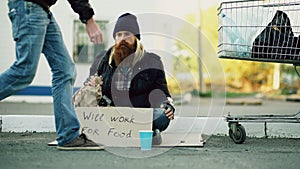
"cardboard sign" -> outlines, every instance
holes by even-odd
[[[152,130],[153,109],[149,108],[140,108],[118,107],[76,107],[76,113],[81,125],[81,128],[88,137],[90,139],[97,143],[104,144],[105,146],[128,147],[140,147],[139,130]]]

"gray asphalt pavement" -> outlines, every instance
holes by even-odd
[[[0,169],[70,169],[96,169],[100,168],[111,169],[138,169],[142,168],[165,169],[198,169],[202,168],[209,169],[215,169],[219,168],[226,169],[268,169],[272,168],[277,169],[298,169],[300,165],[300,139],[265,139],[249,138],[245,144],[238,145],[233,143],[228,137],[222,137],[214,136],[209,138],[204,147],[175,147],[166,149],[164,153],[154,156],[146,158],[131,158],[112,153],[111,149],[93,152],[91,151],[60,151],[53,147],[47,146],[47,143],[55,138],[55,133],[0,133]],[[137,148],[113,148],[124,154],[129,153],[143,154],[148,152],[143,152]],[[156,151],[155,149],[150,151]]]

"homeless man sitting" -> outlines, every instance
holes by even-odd
[[[140,41],[141,36],[136,16],[128,13],[125,13],[118,18],[113,33],[113,37],[115,41],[115,45],[110,48],[106,53],[97,57],[90,70],[90,76],[84,84],[94,86],[96,85],[95,78],[98,76],[102,76],[103,80],[102,89],[102,98],[98,103],[99,106],[137,107],[142,108],[153,108],[153,144],[160,144],[162,140],[161,139],[160,132],[165,130],[169,126],[170,120],[174,120],[174,114],[175,110],[167,85],[163,64],[160,57],[156,54],[147,52],[144,48]]]

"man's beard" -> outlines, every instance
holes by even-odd
[[[116,44],[114,48],[114,52],[113,57],[116,64],[117,65],[118,65],[126,58],[130,55],[134,53],[136,49],[136,43],[132,44],[127,43],[125,40],[122,40],[120,43]]]

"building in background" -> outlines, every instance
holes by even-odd
[[[114,26],[114,22],[121,13],[130,12],[136,14],[139,20],[142,34],[142,42],[148,50],[158,53],[162,58],[166,66],[165,68],[168,76],[171,76],[173,62],[172,49],[176,40],[176,37],[168,37],[168,35],[158,34],[157,32],[151,33],[151,29],[147,33],[143,34],[143,30],[147,29],[152,26],[170,33],[170,34],[174,34],[181,29],[179,25],[173,25],[161,23],[159,17],[159,13],[163,16],[170,16],[179,20],[184,20],[185,16],[192,13],[196,14],[197,6],[197,0],[188,3],[178,0],[167,0],[163,1],[155,0],[133,0],[129,1],[115,0],[114,1],[108,0],[90,1],[96,13],[95,18],[97,22],[103,31],[105,43],[99,46],[95,46],[90,43],[83,24],[81,24],[76,13],[73,12],[68,2],[66,1],[58,1],[57,4],[52,7],[52,11],[56,19],[59,24],[67,47],[76,64],[77,72],[77,78],[75,83],[75,87],[80,87],[85,79],[88,75],[89,68],[95,56],[101,51],[106,49],[113,44],[112,31]],[[42,100],[52,101],[51,94],[51,72],[46,60],[45,57],[41,56],[36,76],[30,86],[29,96],[13,96],[6,99],[6,100],[21,101],[44,101]],[[5,0],[0,1],[0,37],[0,49],[1,53],[0,60],[0,72],[4,71],[12,65],[15,59],[14,43],[11,34],[11,24],[7,15],[8,11],[7,5],[7,1]],[[150,16],[151,22],[156,24],[149,25],[146,20]],[[33,95],[40,95],[47,95],[42,97],[30,97]],[[154,13],[156,17],[152,17],[146,13]]]

